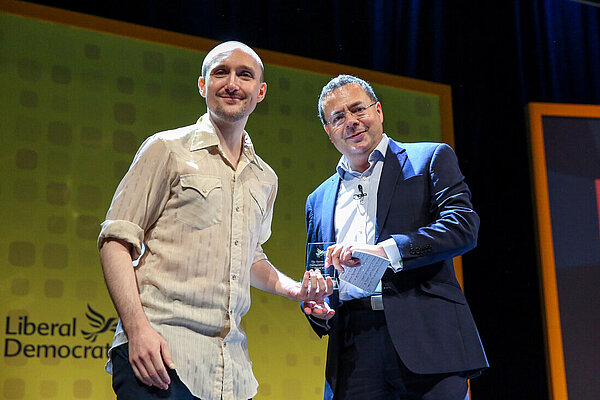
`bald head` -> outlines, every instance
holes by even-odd
[[[201,73],[203,78],[205,79],[215,61],[218,60],[220,55],[224,54],[228,54],[235,50],[240,50],[250,55],[261,68],[261,82],[264,82],[264,66],[261,59],[253,49],[243,43],[236,41],[228,41],[220,44],[210,50],[203,61]]]

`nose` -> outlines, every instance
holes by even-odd
[[[229,91],[234,91],[238,89],[237,81],[237,77],[236,73],[232,71],[233,72],[229,74],[227,82],[225,89]]]
[[[344,112],[345,114],[345,123],[346,127],[351,127],[359,123],[359,121],[357,117],[346,107],[345,108]]]

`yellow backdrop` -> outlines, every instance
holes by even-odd
[[[0,182],[0,297],[2,359],[0,363],[0,399],[114,399],[108,374],[102,371],[117,317],[104,286],[95,243],[99,228],[116,187],[141,142],[154,132],[193,123],[206,108],[195,87],[202,59],[215,42],[24,3],[0,1],[0,109],[0,166],[3,178]],[[304,212],[305,196],[333,172],[339,156],[327,139],[317,118],[316,100],[321,87],[337,73],[352,73],[371,80],[383,104],[386,131],[394,138],[405,141],[451,139],[450,94],[449,87],[265,51],[257,50],[266,63],[267,97],[251,117],[248,128],[258,153],[279,173],[280,185],[273,223],[273,234],[265,248],[272,262],[291,277],[302,277],[305,235]],[[244,319],[254,371],[260,383],[258,399],[316,399],[322,397],[326,340],[319,340],[306,323],[297,304],[253,289],[251,311]]]

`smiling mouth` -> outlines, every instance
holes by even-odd
[[[244,99],[246,97],[241,94],[242,93],[234,92],[222,91],[216,95],[226,101],[239,101]]]
[[[237,96],[222,96],[220,97],[227,101],[237,101],[242,100],[242,98]]]
[[[360,132],[356,132],[346,137],[346,139],[353,139],[357,137],[366,131],[358,131]]]

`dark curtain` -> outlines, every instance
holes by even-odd
[[[598,8],[570,0],[477,1],[445,0],[378,0],[232,1],[170,0],[81,2],[73,4],[58,0],[46,0],[39,3],[218,40],[236,39],[256,47],[444,83],[452,86],[456,147],[463,171],[472,190],[474,203],[483,220],[478,248],[464,257],[465,286],[492,368],[472,382],[472,393],[475,400],[506,399],[548,399],[544,350],[543,323],[539,290],[527,136],[526,104],[531,101],[600,104],[600,12]]]

